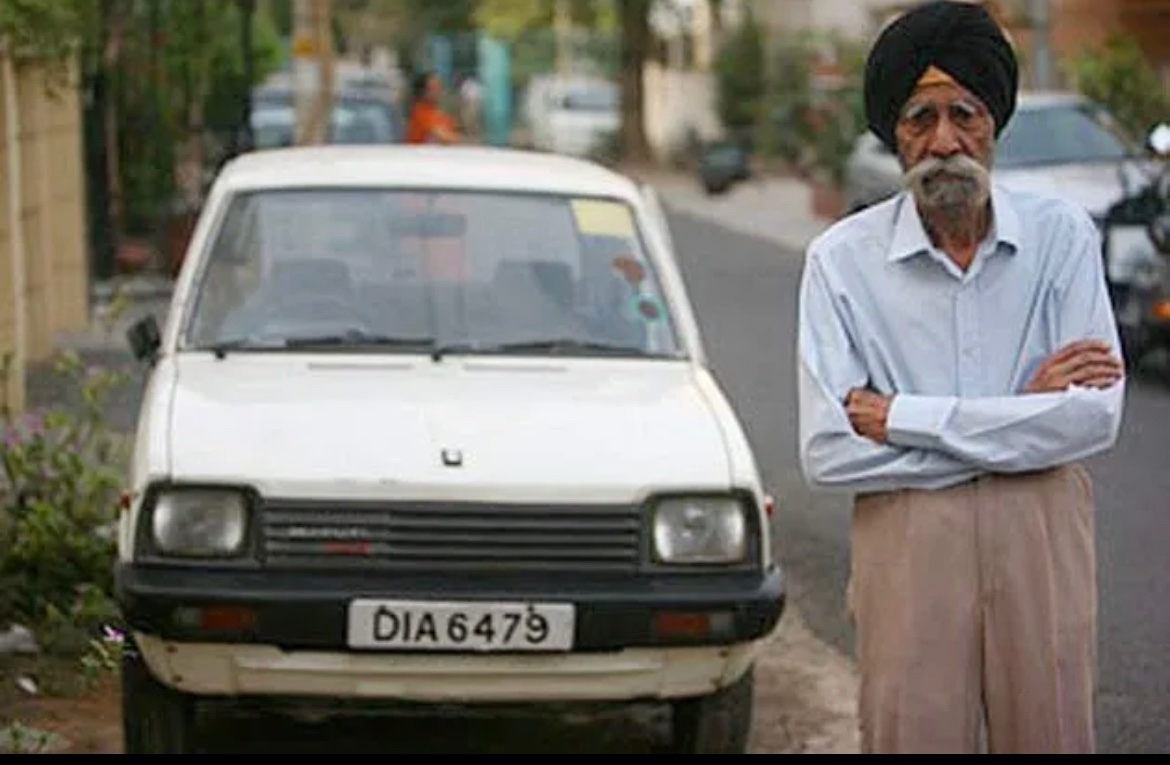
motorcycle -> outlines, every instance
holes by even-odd
[[[1151,133],[1148,143],[1152,154],[1157,160],[1158,168],[1146,182],[1113,205],[1107,212],[1104,222],[1104,247],[1110,292],[1122,345],[1122,353],[1128,368],[1136,368],[1154,349],[1170,349],[1170,124],[1162,124]]]

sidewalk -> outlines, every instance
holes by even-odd
[[[714,223],[734,231],[773,242],[793,256],[803,259],[805,249],[810,241],[829,227],[832,222],[813,217],[811,191],[807,184],[795,178],[782,176],[763,176],[739,183],[721,196],[707,196],[694,173],[665,169],[623,170],[632,177],[652,185],[657,189],[664,205],[671,210]]]

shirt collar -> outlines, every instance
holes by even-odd
[[[928,252],[932,246],[910,191],[902,191],[898,200],[893,234],[887,258],[892,262],[904,260],[916,255]],[[1015,253],[1019,248],[1020,222],[1007,191],[993,184],[991,192],[992,219],[992,232],[997,244],[1004,244],[1004,252]]]

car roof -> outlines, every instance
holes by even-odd
[[[390,145],[326,145],[286,147],[253,152],[236,157],[222,168],[215,185],[229,191],[309,187],[343,187],[430,188],[549,193],[615,197],[634,202],[638,197],[637,186],[628,178],[591,161],[556,154],[510,148],[475,146],[432,146],[396,144]]]
[[[1068,91],[1021,91],[1018,97],[1018,108],[1022,110],[1042,108],[1049,108],[1059,106],[1072,106],[1092,103],[1089,99],[1079,93]]]
[[[390,96],[389,91],[381,88],[347,85],[334,88],[334,99],[349,101],[365,101],[385,103],[393,106],[393,100]],[[255,87],[252,92],[253,99],[261,101],[268,100],[279,100],[291,102],[295,95],[295,89],[291,86],[280,84],[268,84]]]

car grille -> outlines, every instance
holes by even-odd
[[[641,558],[641,510],[635,506],[574,506],[432,503],[361,506],[267,502],[263,508],[261,530],[265,564],[270,568],[326,569],[379,569],[418,571],[525,571],[628,572],[637,569]]]

